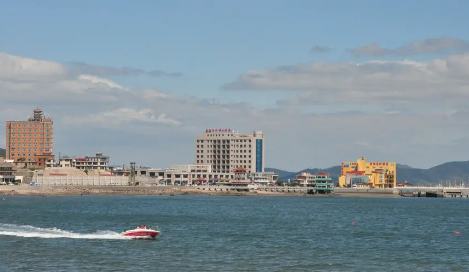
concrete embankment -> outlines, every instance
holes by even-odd
[[[259,191],[239,192],[235,190],[219,189],[212,188],[211,190],[196,187],[148,186],[149,187],[141,186],[26,186],[0,186],[0,195],[214,195],[237,196],[256,196],[260,195],[273,196],[284,196],[305,195],[300,193],[294,194],[290,194],[278,192],[269,192]]]
[[[352,188],[335,188],[333,192],[339,196],[358,197],[399,197],[396,190],[392,189],[382,189]]]
[[[281,190],[277,191],[261,190],[238,191],[226,188],[215,187],[208,187],[158,186],[33,186],[21,185],[19,186],[0,186],[0,195],[211,195],[234,196],[311,196],[302,191],[296,190]],[[335,193],[328,195],[314,195],[317,196],[356,197],[391,197],[398,196],[393,194],[392,190],[367,189],[357,189],[335,188]]]

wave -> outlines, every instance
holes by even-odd
[[[66,231],[56,228],[41,228],[28,225],[1,224],[0,224],[0,235],[21,237],[32,238],[59,238],[82,239],[101,239],[124,240],[129,239],[129,237],[122,236],[121,233],[106,230],[102,231],[97,231],[93,233],[75,233],[71,231]]]

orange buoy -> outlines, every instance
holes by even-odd
[[[459,235],[461,233],[459,232],[455,232],[456,235]]]
[[[352,222],[352,225],[355,225],[355,222]]]

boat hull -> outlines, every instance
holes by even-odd
[[[139,239],[155,239],[160,233],[159,231],[149,230],[130,230],[132,231],[127,231],[122,233],[123,236]]]

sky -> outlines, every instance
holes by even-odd
[[[338,165],[343,161],[355,161],[362,156],[371,161],[392,161],[414,167],[427,168],[449,161],[468,161],[469,139],[469,22],[465,13],[469,8],[469,2],[464,0],[441,1],[329,0],[165,0],[124,1],[120,0],[33,0],[29,1],[3,0],[0,15],[0,120],[25,120],[37,106],[54,120],[54,154],[81,157],[101,152],[110,156],[112,164],[120,165],[135,161],[141,166],[162,167],[194,163],[194,139],[207,129],[228,128],[244,132],[260,130],[265,134],[265,165],[293,172],[312,167],[323,168]],[[5,146],[5,126],[0,126],[0,148]]]

